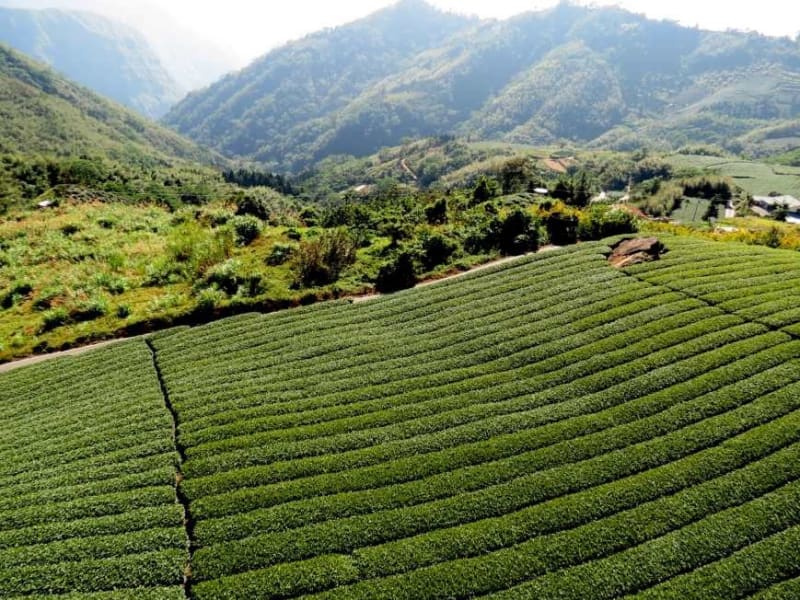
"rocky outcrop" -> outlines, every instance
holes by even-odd
[[[620,242],[612,247],[612,251],[608,259],[609,263],[613,266],[620,269],[628,267],[637,264],[659,260],[661,256],[666,250],[663,244],[656,238],[643,238],[639,239],[627,239]]]

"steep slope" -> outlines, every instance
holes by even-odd
[[[304,137],[315,137],[323,133],[313,124],[313,120],[337,112],[372,84],[388,75],[402,70],[417,53],[440,43],[442,39],[470,24],[468,19],[439,12],[420,0],[404,0],[396,5],[355,23],[315,34],[271,52],[240,72],[230,75],[206,90],[191,94],[166,116],[165,122],[192,138],[230,155],[257,157],[260,161],[291,163],[297,150],[293,147]]]
[[[332,154],[368,155],[383,146],[397,145],[403,138],[455,133],[474,138],[533,144],[569,141],[619,148],[647,145],[670,147],[711,139],[734,149],[770,150],[767,146],[737,139],[765,126],[800,117],[800,47],[791,40],[741,33],[717,33],[682,27],[674,23],[654,21],[616,8],[593,9],[564,3],[547,11],[524,14],[502,22],[484,22],[448,37],[442,33],[433,47],[405,57],[402,69],[384,69],[385,78],[370,83],[347,102],[319,103],[319,111],[293,116],[292,111],[303,98],[276,87],[248,96],[243,106],[232,93],[273,63],[265,59],[229,81],[227,90],[221,85],[179,104],[167,119],[172,126],[229,154],[243,156],[280,168],[299,169]],[[273,54],[283,57],[286,72],[292,72],[298,56],[290,54],[291,45]],[[437,13],[417,11],[421,24]],[[368,19],[352,26],[369,30],[372,24]],[[266,119],[265,105],[279,112]],[[202,128],[196,128],[197,115],[203,115]],[[380,62],[383,56],[375,54],[372,62]]]
[[[0,7],[0,41],[52,67],[69,78],[148,117],[159,118],[184,94],[177,83],[169,76],[145,39],[134,30],[94,14],[56,10],[21,10]]]
[[[0,153],[51,154],[62,156],[102,155],[129,163],[144,164],[164,164],[176,159],[183,159],[210,163],[219,159],[211,152],[204,150],[173,132],[155,124],[65,79],[49,68],[35,62],[0,44]]]

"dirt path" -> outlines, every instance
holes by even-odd
[[[0,365],[0,374],[31,365],[61,357],[75,356],[121,342],[135,338],[123,338],[106,341],[64,351],[33,356]],[[437,279],[426,280],[417,284],[416,288],[423,287],[462,277],[467,274],[483,270],[519,259],[522,256],[512,256],[489,262],[465,271]],[[352,303],[361,303],[381,297],[381,294],[370,294],[358,296],[351,296]],[[559,249],[561,247],[549,245],[539,249],[538,254]]]
[[[425,287],[446,281],[459,278],[469,274],[514,261],[525,256],[529,256],[533,254],[546,252],[560,249],[560,246],[549,245],[541,247],[536,253],[530,253],[522,255],[506,257],[492,261],[483,264],[464,271],[440,278],[425,280],[417,284],[414,289]],[[382,294],[373,293],[359,296],[355,296],[349,297],[354,303],[360,303],[372,300],[381,297]]]
[[[94,350],[135,338],[121,338],[97,343],[68,350],[38,355],[3,364],[0,364],[0,374],[5,373],[23,367],[28,366],[60,357],[71,356],[76,356]]]
[[[408,165],[407,160],[403,158],[400,163],[401,168],[409,175],[413,178],[414,181],[417,181],[418,179],[417,175],[414,173]]]

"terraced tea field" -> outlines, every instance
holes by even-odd
[[[754,161],[734,160],[717,157],[686,155],[670,155],[665,159],[676,168],[699,168],[732,178],[736,184],[752,195],[765,196],[773,192],[800,197],[800,168]]]
[[[164,405],[150,350],[143,342],[130,342],[72,359],[53,361],[5,374],[0,379],[0,576],[0,597],[75,591],[121,590],[107,598],[182,598],[181,582],[188,554],[182,507],[176,503],[175,478],[177,458],[172,433],[172,420]]]
[[[32,597],[74,591],[87,598],[408,598],[794,598],[800,586],[800,254],[684,238],[668,238],[669,253],[658,262],[617,271],[605,261],[606,244],[588,244],[523,259],[442,283],[359,304],[340,302],[269,315],[247,315],[11,372],[0,377],[0,406],[5,441],[0,510],[0,595]]]

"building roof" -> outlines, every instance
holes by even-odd
[[[755,196],[754,201],[765,206],[775,207],[776,206],[785,205],[791,209],[800,209],[800,200],[790,195],[785,195],[776,197],[768,196]]]

